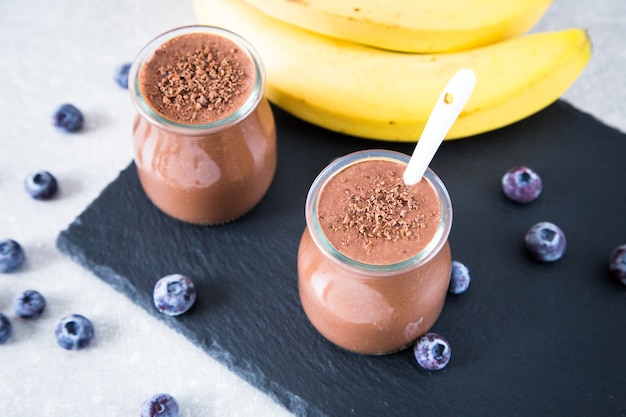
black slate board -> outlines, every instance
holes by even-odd
[[[319,171],[337,156],[364,148],[388,148],[411,154],[413,144],[369,141],[329,132],[274,109],[279,133],[279,164],[276,179],[263,201],[250,213],[233,223],[215,227],[191,227],[160,214],[143,195],[132,162],[67,229],[59,234],[57,248],[180,332],[255,386],[299,416],[532,416],[555,415],[582,416],[624,416],[626,405],[626,288],[609,277],[607,270],[608,255],[615,246],[626,242],[626,164],[626,136],[561,101],[517,124],[472,138],[444,143],[431,165],[447,185],[453,202],[455,216],[450,239],[454,257],[469,266],[473,280],[468,293],[448,297],[443,313],[433,329],[450,339],[454,356],[446,369],[432,374],[417,367],[410,349],[390,356],[369,357],[348,353],[330,344],[313,330],[301,309],[296,288],[296,253],[304,225],[304,201],[309,186]],[[197,304],[186,315],[176,318],[161,317],[151,303],[152,286],[159,277],[176,272],[190,275],[199,289]],[[544,220],[556,222],[566,233],[569,247],[564,258],[553,264],[541,264],[530,259],[523,248],[523,235],[533,223]],[[544,193],[536,202],[523,206],[510,202],[501,194],[499,181],[505,170],[520,163],[534,168],[544,179]]]

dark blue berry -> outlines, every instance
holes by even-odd
[[[62,104],[56,111],[53,116],[54,125],[60,129],[64,130],[68,132],[75,132],[81,129],[83,124],[83,116],[81,111],[72,104]]]
[[[419,365],[423,368],[430,371],[435,371],[443,369],[449,362],[451,355],[451,349],[448,341],[436,333],[430,332],[418,339],[414,347],[414,355]]]
[[[525,239],[525,244],[527,249],[534,258],[540,261],[549,262],[555,261],[561,258],[565,252],[567,244],[565,235],[561,229],[553,223],[547,222],[539,222],[531,227],[526,234]]]
[[[609,268],[614,277],[618,279],[626,286],[626,243],[615,248],[611,253],[610,257]]]
[[[4,344],[8,339],[10,336],[12,332],[12,325],[10,321],[7,316],[6,316],[2,313],[0,313],[0,344]]]
[[[141,417],[178,417],[179,413],[179,407],[175,398],[169,394],[165,393],[153,395],[150,399],[143,401],[141,408]]]
[[[519,166],[509,169],[503,176],[501,181],[503,192],[512,200],[519,203],[529,203],[538,198],[542,190],[542,181],[538,174],[531,169],[525,166]]]
[[[31,197],[38,200],[46,200],[51,198],[57,192],[58,186],[56,178],[53,175],[46,171],[41,171],[27,175],[25,181],[25,188]]]
[[[456,261],[452,261],[451,276],[448,291],[453,294],[459,294],[465,292],[468,288],[470,284],[471,279],[469,269],[463,263]]]
[[[128,88],[128,81],[129,71],[131,67],[131,63],[124,63],[124,64],[118,67],[116,71],[115,76],[114,78],[118,85],[122,87],[123,88]]]
[[[37,291],[33,290],[26,290],[19,296],[14,299],[14,308],[16,315],[22,318],[36,318],[40,316],[45,309],[46,301],[44,297]]]
[[[192,281],[186,276],[179,274],[172,274],[159,279],[155,285],[153,293],[153,298],[154,304],[159,311],[167,315],[176,316],[184,313],[189,310],[194,303],[196,298],[196,290]]]
[[[0,240],[0,272],[5,273],[11,272],[21,267],[25,258],[24,252],[20,244],[13,240],[10,239]]]
[[[94,328],[90,320],[79,314],[70,314],[60,319],[57,323],[55,329],[55,334],[58,344],[62,347],[69,350],[76,350],[81,349],[89,345],[94,336]]]

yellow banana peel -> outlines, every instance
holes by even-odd
[[[472,0],[321,0],[296,1],[292,0],[242,0],[247,4],[276,19],[320,34],[390,50],[425,53],[459,51],[493,43],[525,33],[537,23],[551,5],[552,0]]]

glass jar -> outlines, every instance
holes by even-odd
[[[393,264],[371,264],[355,261],[342,253],[330,243],[323,231],[318,216],[320,198],[329,180],[350,165],[381,159],[394,161],[406,166],[410,157],[397,152],[382,150],[372,150],[352,153],[334,161],[320,173],[311,186],[306,201],[306,228],[301,238],[298,254],[298,286],[302,307],[313,326],[326,338],[335,344],[350,351],[365,354],[388,354],[404,349],[431,328],[441,313],[447,293],[451,270],[451,253],[448,241],[452,220],[452,209],[449,195],[443,183],[431,169],[427,170],[422,181],[427,181],[434,191],[440,208],[434,236],[420,252],[409,258]]]
[[[265,195],[274,177],[277,162],[276,131],[272,110],[265,96],[265,72],[260,57],[251,44],[236,34],[220,28],[205,26],[186,26],[169,31],[155,38],[142,49],[133,63],[129,72],[129,89],[132,101],[138,112],[133,125],[134,159],[141,185],[149,199],[163,212],[176,219],[193,224],[208,225],[220,224],[238,218],[253,208]],[[245,65],[252,69],[246,76],[254,78],[248,97],[233,111],[216,120],[205,123],[195,124],[173,120],[156,111],[142,85],[142,68],[156,56],[156,51],[167,42],[186,35],[207,35],[208,40],[215,39],[233,46]]]

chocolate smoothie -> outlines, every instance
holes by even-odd
[[[318,218],[324,234],[332,246],[349,258],[359,262],[376,265],[386,265],[399,263],[414,256],[423,250],[434,237],[440,221],[440,208],[438,198],[429,182],[423,181],[411,186],[405,185],[402,178],[405,166],[393,161],[380,159],[354,164],[345,168],[328,181],[321,192],[318,208]]]
[[[451,219],[451,210],[447,193],[432,171],[427,172],[426,178],[412,186],[404,185],[402,177],[407,163],[394,152],[383,152],[383,156],[369,157],[345,164],[334,172],[312,187],[312,213],[307,212],[307,227],[301,239],[298,257],[299,287],[301,301],[306,314],[316,329],[333,343],[352,351],[368,354],[392,353],[406,347],[432,327],[443,308],[450,278],[451,256],[447,240]]]
[[[253,90],[256,80],[254,63],[239,46],[225,37],[211,35],[204,33],[191,33],[176,37],[162,44],[148,61],[141,67],[139,75],[139,87],[144,98],[153,110],[171,121],[187,124],[200,124],[211,123],[229,116],[246,102]]]
[[[169,32],[156,39],[144,49],[134,64],[129,77],[131,95],[139,112],[133,127],[135,162],[142,187],[152,202],[164,212],[177,219],[194,224],[211,225],[230,221],[248,212],[263,198],[273,179],[276,167],[276,131],[272,111],[264,95],[264,73],[256,54],[246,42],[232,33],[216,28],[198,26],[182,28]]]

